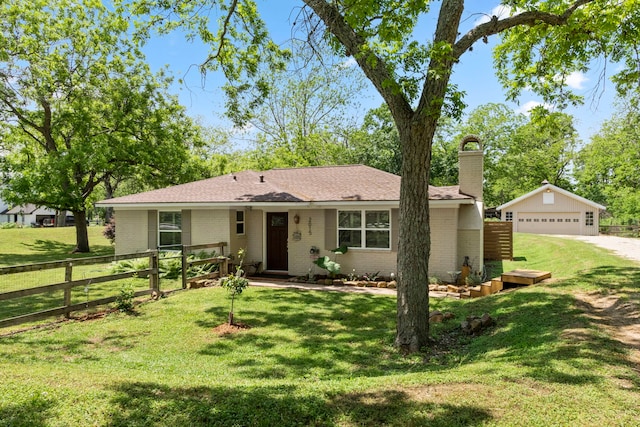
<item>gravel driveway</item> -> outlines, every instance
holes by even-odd
[[[634,238],[628,238],[604,235],[597,236],[561,236],[564,237],[571,238],[587,242],[612,251],[619,256],[640,262],[640,239]]]

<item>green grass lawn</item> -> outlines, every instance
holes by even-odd
[[[0,266],[20,265],[41,262],[62,260],[71,258],[110,255],[114,254],[114,248],[102,234],[104,227],[100,226],[88,226],[88,234],[91,253],[85,254],[72,254],[76,242],[75,227],[60,227],[0,229]]]
[[[169,297],[138,306],[136,315],[114,314],[88,321],[71,321],[0,338],[0,426],[186,426],[191,425],[232,426],[557,426],[636,426],[640,417],[640,375],[630,359],[633,351],[603,333],[596,319],[585,316],[574,296],[581,291],[621,297],[638,307],[640,266],[582,242],[531,235],[515,235],[515,261],[492,264],[493,273],[524,267],[552,271],[554,281],[471,300],[431,299],[432,308],[454,313],[455,319],[431,327],[435,346],[421,354],[404,357],[393,348],[396,303],[393,296],[286,290],[250,287],[236,301],[235,318],[251,327],[232,335],[218,336],[213,329],[225,321],[230,301],[221,288],[207,288],[173,293]],[[498,323],[478,337],[462,336],[458,325],[468,315],[490,313]]]

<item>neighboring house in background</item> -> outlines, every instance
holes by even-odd
[[[342,273],[349,274],[354,270],[359,274],[380,272],[381,277],[396,273],[399,223],[400,176],[362,165],[267,170],[263,172],[245,171],[152,191],[99,201],[97,207],[113,207],[117,225],[116,253],[121,254],[177,245],[228,242],[227,255],[246,248],[246,259],[262,263],[264,270],[282,272],[292,275],[306,275],[311,268],[315,274],[323,272],[311,262],[314,257],[327,255],[334,259],[335,255],[329,251],[343,245],[349,246],[349,252],[337,257]],[[482,191],[483,157],[481,143],[474,137],[468,137],[459,145],[460,179],[459,186],[429,188],[431,233],[430,275],[449,280],[449,272],[460,270],[466,256],[477,270],[483,263],[483,212]],[[467,150],[468,143],[475,143],[476,149]]]
[[[21,226],[42,225],[45,220],[51,220],[55,218],[55,211],[48,208],[40,207],[33,204],[26,204],[24,205],[16,206],[6,211],[6,214],[9,218],[8,222],[18,223]]]
[[[586,235],[599,235],[599,216],[601,210],[606,210],[606,207],[551,184],[545,180],[540,187],[524,195],[502,205],[496,208],[501,212],[501,220],[513,223],[513,231],[517,232],[541,234]]]
[[[0,224],[3,223],[9,222],[9,218],[11,217],[5,213],[9,210],[9,206],[1,199],[0,200]]]
[[[2,213],[2,222],[7,222],[16,223],[21,226],[53,226],[56,215],[56,211],[52,209],[44,207],[40,207],[33,204],[25,204],[4,210]],[[67,224],[71,222],[72,224],[73,216],[68,213],[66,214]]]

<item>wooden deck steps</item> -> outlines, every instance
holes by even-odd
[[[505,283],[525,285],[532,285],[540,282],[551,277],[551,273],[542,271],[532,270],[512,270],[512,271],[501,274],[501,280]]]
[[[483,283],[477,286],[470,288],[470,297],[477,297],[489,295],[503,290],[505,284],[522,285],[529,286],[540,282],[551,277],[551,273],[542,271],[530,270],[514,270],[504,273],[502,273],[500,277],[494,278],[491,281]]]

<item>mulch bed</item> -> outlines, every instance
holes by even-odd
[[[241,331],[250,329],[250,326],[246,324],[238,322],[233,324],[225,323],[218,326],[213,329],[213,332],[220,336],[236,333]]]

